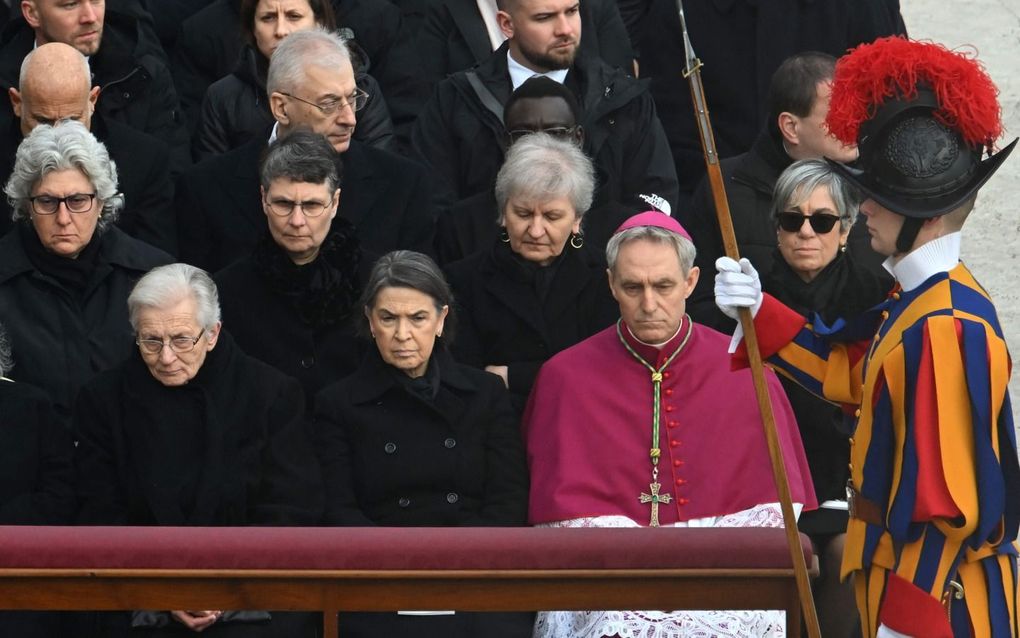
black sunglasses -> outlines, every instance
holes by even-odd
[[[808,221],[811,227],[816,234],[825,234],[831,231],[840,218],[836,215],[824,214],[805,215],[797,212],[783,212],[778,214],[778,222],[781,229],[787,232],[796,233],[802,228],[805,219]]]

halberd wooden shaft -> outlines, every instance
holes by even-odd
[[[767,387],[761,355],[750,308],[739,308],[739,317],[749,358],[750,368],[769,453],[772,471],[782,512],[788,545],[793,563],[798,591],[808,633],[811,638],[820,638],[820,630],[811,590],[807,566],[801,546],[790,490],[770,397]],[[701,62],[695,55],[688,34],[682,0],[677,0],[683,34],[686,58],[683,73],[690,86],[694,111],[702,144],[710,187],[726,255],[736,260],[740,258],[703,86],[700,73]]]

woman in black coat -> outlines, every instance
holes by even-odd
[[[72,458],[73,446],[69,432],[58,420],[44,392],[23,383],[16,383],[8,377],[13,366],[4,328],[0,323],[0,525],[66,525],[72,521],[74,509],[73,471]],[[24,638],[47,638],[61,634],[59,615],[51,612],[22,612],[0,611],[0,635]]]
[[[524,525],[527,510],[528,474],[518,425],[505,389],[497,377],[456,363],[444,347],[452,331],[451,293],[435,263],[423,254],[397,250],[382,257],[374,267],[362,298],[365,315],[363,323],[376,343],[355,374],[321,391],[316,400],[318,447],[326,489],[326,523],[331,525],[382,526],[491,526]],[[457,614],[450,616],[412,617],[389,614],[341,615],[341,636],[531,636],[531,614]]]
[[[299,380],[310,403],[319,389],[355,371],[368,343],[356,336],[352,315],[360,289],[357,273],[362,254],[350,223],[336,215],[341,194],[334,151],[324,136],[299,130],[272,144],[261,165],[262,205],[268,228],[251,255],[222,270],[215,276],[224,316],[236,341],[245,352]],[[302,201],[300,208],[283,203]],[[313,212],[313,202],[324,204]]]
[[[328,0],[288,0],[285,15],[278,15],[275,2],[268,0],[243,0],[240,7],[240,29],[245,43],[234,71],[210,85],[205,95],[193,141],[192,153],[196,161],[236,148],[258,135],[264,135],[274,122],[266,89],[269,60],[281,40],[292,32],[318,27],[335,30],[336,23],[332,6]],[[388,109],[378,84],[365,70],[368,65],[367,55],[351,40],[348,44],[351,50],[357,86],[370,96],[358,113],[358,124],[353,137],[368,144],[384,148],[392,145],[393,127]]]
[[[447,270],[464,321],[454,351],[459,360],[500,375],[510,390],[517,410],[522,410],[541,365],[556,353],[575,344],[610,325],[619,314],[608,287],[604,262],[583,247],[582,216],[591,204],[594,180],[591,162],[575,144],[541,133],[528,134],[511,147],[496,180],[497,220],[503,228],[502,236],[490,249],[450,265]]]
[[[39,125],[19,145],[13,171],[5,189],[14,209],[15,228],[0,240],[0,318],[5,324],[13,345],[13,360],[21,380],[47,392],[60,418],[67,421],[77,390],[94,375],[119,363],[131,352],[131,330],[126,313],[126,299],[134,281],[152,267],[171,262],[171,256],[129,236],[112,225],[124,201],[117,192],[117,171],[105,147],[77,121],[65,121],[55,126]]]
[[[771,270],[763,279],[763,289],[803,315],[818,318],[829,326],[840,317],[853,317],[885,299],[888,290],[887,283],[869,268],[854,262],[845,247],[859,207],[859,195],[823,160],[805,160],[794,163],[782,173],[776,183],[772,212],[778,243]],[[846,483],[849,476],[849,435],[852,424],[839,408],[815,396],[790,379],[781,378],[798,423],[820,508],[801,514],[798,528],[810,536],[820,560],[820,576],[815,582],[814,590],[823,636],[850,636],[855,630],[853,591],[849,583],[840,583],[840,566],[848,517],[846,507]]]
[[[304,422],[304,402],[298,383],[243,353],[221,329],[215,285],[205,272],[185,264],[172,264],[151,270],[134,287],[127,303],[137,343],[134,354],[118,367],[95,378],[78,397],[73,421],[79,442],[75,452],[76,484],[80,506],[78,522],[93,525],[234,526],[257,525],[307,525],[317,523],[322,511],[321,479]],[[177,610],[103,614],[101,636],[168,636],[203,631],[212,636],[279,637],[314,636],[314,615],[220,610],[189,611]]]

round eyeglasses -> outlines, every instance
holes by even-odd
[[[142,351],[148,354],[160,354],[165,347],[169,346],[174,353],[181,354],[192,351],[204,334],[204,329],[199,332],[197,337],[178,336],[172,337],[168,340],[156,339],[144,339],[136,338],[136,343]]]
[[[31,203],[33,211],[37,214],[44,215],[48,215],[55,214],[62,203],[70,213],[85,213],[91,210],[97,193],[74,193],[63,197],[57,197],[49,195],[40,195],[27,198]]]
[[[302,201],[295,201],[282,198],[265,199],[266,205],[273,214],[280,217],[286,217],[292,214],[296,208],[300,208],[304,216],[313,218],[320,216],[332,205],[334,198],[325,203],[316,200]]]
[[[356,89],[352,94],[344,98],[329,100],[319,103],[313,102],[280,90],[280,94],[317,108],[325,117],[333,114],[342,108],[349,107],[355,112],[359,111],[366,105],[370,95],[360,89]]]
[[[571,127],[565,127],[561,126],[535,129],[519,129],[509,130],[507,133],[511,143],[515,143],[527,135],[533,133],[540,132],[561,139],[568,139],[572,137],[576,134],[578,128],[576,125]]]

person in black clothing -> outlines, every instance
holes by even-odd
[[[492,2],[493,14],[483,17],[478,0],[441,0],[433,3],[417,36],[416,44],[425,76],[432,87],[451,74],[484,62],[502,44],[504,36],[491,33],[488,28],[490,19],[495,24],[495,1]],[[584,0],[579,7],[584,38],[580,40],[579,53],[600,58],[613,67],[631,72],[634,59],[625,27],[614,0]]]
[[[177,176],[190,162],[187,131],[180,110],[176,90],[159,43],[144,40],[136,18],[128,13],[106,12],[104,2],[79,2],[71,10],[59,6],[56,0],[27,0],[21,4],[22,16],[8,24],[0,37],[0,83],[6,89],[18,86],[20,67],[25,56],[36,46],[51,42],[62,42],[76,48],[89,59],[94,85],[101,89],[96,107],[102,115],[159,138],[171,148],[172,173]]]
[[[703,65],[702,79],[720,158],[727,158],[749,151],[765,121],[765,103],[771,76],[787,57],[805,51],[821,51],[839,58],[848,49],[886,35],[905,34],[902,19],[898,19],[898,2],[891,0],[713,0],[686,1],[683,6],[692,47]],[[650,89],[662,120],[680,181],[681,210],[705,174],[705,166],[689,84],[680,71],[685,52],[676,0],[621,0],[621,12],[629,17],[635,49],[639,52],[641,76],[652,80]],[[888,5],[897,4],[896,11]]]
[[[316,28],[291,34],[275,49],[266,80],[275,126],[239,148],[200,163],[182,177],[175,190],[181,260],[213,272],[251,254],[266,226],[259,195],[258,167],[268,141],[300,129],[310,129],[325,136],[346,167],[342,177],[343,196],[338,215],[350,222],[368,260],[397,248],[414,248],[431,253],[435,222],[426,204],[430,201],[430,186],[425,169],[409,159],[351,140],[357,122],[356,111],[366,104],[364,94],[356,85],[348,48],[338,36]]]
[[[413,140],[415,150],[431,168],[438,189],[437,206],[441,209],[490,188],[506,149],[503,109],[512,92],[534,74],[543,74],[569,87],[581,105],[586,153],[594,160],[603,192],[598,197],[598,201],[624,202],[638,200],[641,194],[652,195],[675,208],[677,197],[677,180],[665,136],[646,85],[600,60],[577,53],[582,35],[578,4],[575,0],[557,0],[543,13],[536,11],[537,0],[507,0],[499,14],[500,28],[509,39],[484,62],[470,70],[456,73],[439,84],[415,125]]]
[[[69,430],[60,423],[45,393],[27,384],[13,382],[11,351],[2,323],[0,323],[0,525],[65,525],[72,522],[74,514],[73,468],[72,461],[73,445]],[[50,612],[0,611],[0,635],[24,638],[51,638],[60,634],[60,615]]]
[[[805,52],[790,57],[777,70],[770,85],[768,103],[768,124],[761,130],[750,152],[721,161],[721,168],[738,247],[741,254],[767,273],[773,263],[776,241],[775,228],[771,213],[774,186],[781,172],[796,160],[826,158],[846,162],[857,158],[857,146],[845,146],[829,134],[825,121],[829,106],[830,85],[835,65],[834,57],[820,52]],[[725,254],[709,183],[703,179],[684,218],[697,248],[696,264],[707,272],[714,272],[716,259]],[[712,277],[705,277],[700,281],[687,306],[694,320],[726,333],[733,332],[736,323],[717,309],[714,300]],[[869,235],[863,226],[857,225],[850,230],[848,248],[859,264],[870,269],[891,286],[892,280],[881,267],[882,258],[871,248]]]
[[[15,205],[15,228],[0,240],[0,313],[12,339],[14,360],[18,367],[20,380],[46,390],[61,419],[68,419],[78,389],[99,372],[115,366],[130,353],[130,328],[124,303],[135,280],[151,268],[172,261],[170,256],[121,232],[113,223],[122,204],[117,192],[117,171],[105,148],[79,122],[65,121],[54,126],[38,125],[19,146],[14,169],[4,191]]]
[[[455,327],[451,292],[436,264],[424,254],[397,250],[382,257],[373,267],[359,305],[362,328],[375,342],[356,373],[322,390],[316,399],[316,428],[326,493],[326,525],[387,526],[524,526],[527,509],[528,475],[520,432],[505,386],[497,376],[457,363],[445,348]],[[344,637],[389,636],[472,638],[479,636],[531,637],[533,614],[457,614],[450,616],[417,617],[392,614],[341,614],[340,635]]]
[[[317,523],[323,508],[321,480],[304,420],[304,402],[298,382],[245,354],[222,329],[215,285],[205,272],[185,264],[171,264],[150,270],[134,287],[126,303],[137,346],[124,363],[92,380],[75,403],[74,424],[79,443],[75,452],[76,484],[80,507],[77,520],[82,524],[187,526],[306,525]],[[286,638],[316,635],[314,615],[255,611],[174,611],[102,614],[102,636],[174,636],[202,630],[212,636]]]
[[[495,189],[499,224],[502,228],[502,237],[493,241],[489,250],[450,265],[447,271],[458,301],[462,325],[454,351],[459,360],[499,375],[510,390],[516,408],[522,412],[539,369],[548,358],[612,324],[619,311],[610,293],[602,261],[589,249],[581,230],[594,188],[594,171],[590,161],[575,144],[540,133],[531,133],[515,143],[497,177]]]
[[[763,279],[763,289],[804,316],[816,316],[830,326],[836,319],[853,317],[887,298],[889,283],[858,263],[846,244],[860,204],[860,194],[824,160],[806,160],[793,163],[777,179],[771,217],[778,244],[770,267]],[[813,584],[822,636],[850,638],[857,626],[853,589],[850,582],[840,583],[840,572],[847,522],[846,498],[851,420],[836,406],[813,395],[791,379],[780,377],[798,423],[820,508],[800,515],[797,528],[810,536],[819,559],[820,574]]]
[[[105,146],[118,168],[119,186],[126,202],[115,224],[126,233],[172,254],[177,252],[177,235],[173,210],[173,186],[168,166],[169,150],[163,142],[114,120],[108,120],[94,110],[100,88],[91,86],[88,62],[78,51],[62,43],[48,43],[37,48],[25,58],[18,88],[9,91],[15,117],[0,128],[0,181],[6,182],[13,167],[15,153],[24,136],[40,124],[51,124],[66,119],[80,121]],[[11,209],[8,201],[1,201],[0,206],[0,235],[11,228]]]
[[[193,156],[198,160],[235,148],[259,134],[274,121],[266,91],[266,77],[270,58],[277,45],[292,32],[317,26],[330,30],[336,29],[332,7],[328,0],[287,0],[281,4],[276,0],[243,0],[240,10],[240,25],[245,44],[236,70],[210,85],[204,99],[193,141]],[[363,72],[361,62],[355,64],[357,85],[370,96],[359,115],[359,125],[355,130],[355,139],[382,148],[392,147],[393,127],[384,98],[375,79]]]
[[[352,315],[360,289],[358,270],[361,253],[350,225],[336,214],[342,195],[332,149],[321,135],[297,131],[271,145],[261,168],[263,210],[269,226],[252,255],[215,274],[225,321],[232,326],[233,337],[246,352],[300,381],[309,404],[319,389],[353,372],[362,358],[364,341],[356,337]]]

